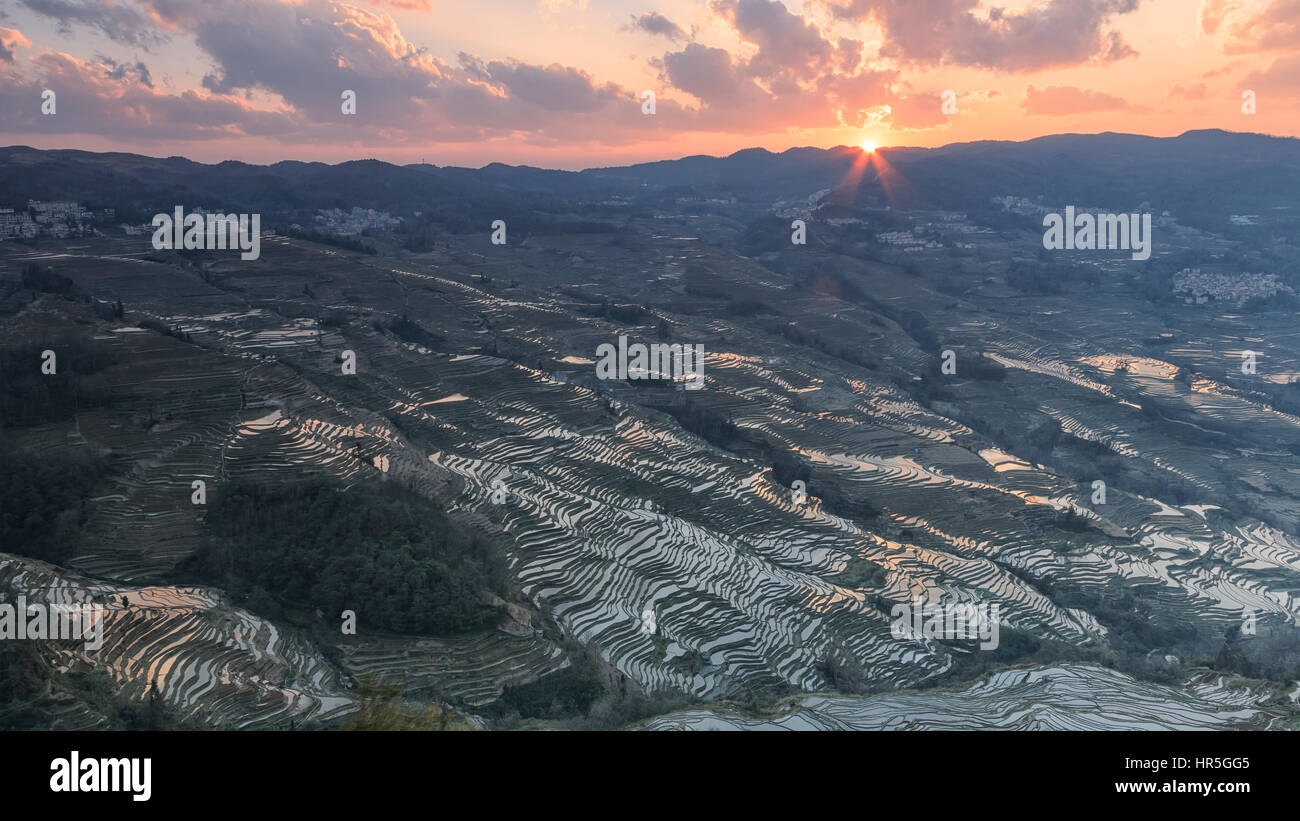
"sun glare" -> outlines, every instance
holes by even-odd
[[[861,147],[865,153],[874,153],[877,147],[876,143],[872,141],[865,141],[861,143]]]

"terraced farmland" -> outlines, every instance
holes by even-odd
[[[130,699],[159,698],[184,719],[213,727],[248,728],[289,721],[334,720],[355,710],[354,700],[341,684],[338,674],[302,636],[269,623],[229,603],[219,591],[165,586],[136,587],[100,582],[6,554],[0,554],[0,587],[11,602],[21,593],[29,603],[68,607],[97,605],[103,608],[102,647],[93,650],[75,641],[48,642],[47,657],[56,672],[103,670]]]
[[[570,666],[564,641],[593,649],[612,676],[648,693],[682,692],[699,703],[766,691],[797,695],[777,717],[700,707],[650,721],[646,728],[1184,728],[1280,726],[1288,714],[1271,686],[1239,687],[1206,677],[1204,665],[1246,620],[1270,637],[1293,636],[1300,613],[1300,475],[1286,446],[1300,440],[1300,418],[1275,408],[1248,382],[1214,370],[1224,346],[1170,348],[1161,359],[1113,332],[1120,315],[993,312],[976,293],[955,302],[892,268],[828,254],[839,290],[809,284],[728,250],[736,228],[711,226],[679,256],[741,282],[759,310],[724,312],[675,285],[679,264],[641,260],[659,279],[629,279],[593,240],[580,267],[561,253],[566,237],[530,236],[529,245],[489,249],[470,236],[403,259],[345,253],[297,240],[270,237],[256,263],[147,261],[142,241],[92,240],[74,254],[0,248],[0,273],[37,261],[57,267],[93,300],[124,303],[125,316],[106,319],[84,303],[43,294],[4,320],[5,344],[54,327],[85,333],[114,360],[101,374],[110,401],[57,421],[5,431],[7,448],[30,453],[102,452],[113,465],[84,502],[84,538],[66,569],[5,556],[6,590],[109,603],[108,642],[99,654],[49,647],[52,667],[103,669],[137,700],[151,688],[185,719],[219,727],[338,722],[356,708],[345,682],[371,674],[406,685],[409,694],[478,709]],[[291,627],[249,612],[217,590],[175,585],[173,576],[201,546],[208,506],[191,498],[197,480],[216,498],[235,481],[271,485],[316,476],[349,488],[389,484],[424,496],[507,557],[514,591],[496,629],[456,637],[336,632],[303,601]],[[621,336],[705,347],[702,391],[595,378],[596,348]],[[1009,649],[984,657],[968,641],[896,634],[892,608],[919,600],[948,606],[997,604]],[[997,379],[943,374],[927,334],[996,370]],[[1108,667],[1148,662],[1189,669],[1185,686],[1160,686]],[[1296,370],[1297,353],[1275,343],[1267,353],[1276,368]],[[687,219],[648,226],[662,236],[695,236]],[[867,696],[829,695],[847,668]],[[929,328],[890,306],[904,292]],[[1135,622],[1150,630],[1134,655]],[[611,259],[640,258],[607,242]],[[845,282],[875,295],[856,300]]]
[[[694,710],[665,715],[643,725],[644,730],[1158,730],[1269,729],[1294,716],[1295,704],[1292,696],[1266,687],[1234,686],[1215,676],[1202,676],[1180,688],[1144,684],[1116,672],[1089,665],[1068,665],[1060,667],[1012,669],[995,674],[962,690],[891,694],[862,698],[806,696],[783,706],[776,717],[759,719],[723,710]]]

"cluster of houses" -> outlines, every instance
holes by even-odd
[[[1226,273],[1203,271],[1199,268],[1185,268],[1173,276],[1173,289],[1176,294],[1182,294],[1187,304],[1204,304],[1210,301],[1230,303],[1239,306],[1254,297],[1271,297],[1281,293],[1293,293],[1293,289],[1277,279],[1277,275],[1270,273]]]
[[[803,199],[782,200],[773,204],[772,209],[775,216],[783,218],[810,220],[815,212],[820,206],[824,198],[833,190],[828,188],[819,190]]]
[[[911,230],[888,232],[876,235],[877,242],[899,248],[906,252],[916,252],[939,249],[943,247],[942,243],[932,239],[927,239],[915,236]]]
[[[45,201],[29,200],[24,208],[0,208],[0,240],[27,240],[42,236],[61,238],[88,236],[97,232],[91,223],[110,221],[115,217],[115,209],[89,210],[74,201]]]
[[[349,211],[338,209],[319,209],[314,219],[315,227],[323,232],[337,236],[357,236],[367,230],[386,231],[393,230],[402,223],[402,219],[383,211],[354,207]]]
[[[1031,216],[1045,214],[1052,210],[1046,206],[1035,202],[1024,197],[1012,195],[992,197],[992,202],[1001,206],[1003,210],[1018,214]]]

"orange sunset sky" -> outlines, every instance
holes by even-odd
[[[1042,0],[994,3],[966,0],[371,0],[6,0],[0,7],[0,143],[245,161],[378,159],[472,166],[497,162],[577,168],[762,148],[874,144],[931,146],[982,139],[1024,139],[1051,133],[1119,131],[1167,137],[1201,127],[1296,136],[1300,121],[1300,0]],[[343,90],[356,92],[356,114],[341,112]],[[42,114],[42,93],[55,91],[55,113]],[[655,93],[655,114],[642,113],[641,93]],[[1254,91],[1256,114],[1243,113],[1242,92]],[[957,110],[944,112],[945,90]]]

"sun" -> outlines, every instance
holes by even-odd
[[[873,141],[868,140],[861,143],[861,147],[864,152],[870,154],[875,152],[877,148],[877,144]]]

